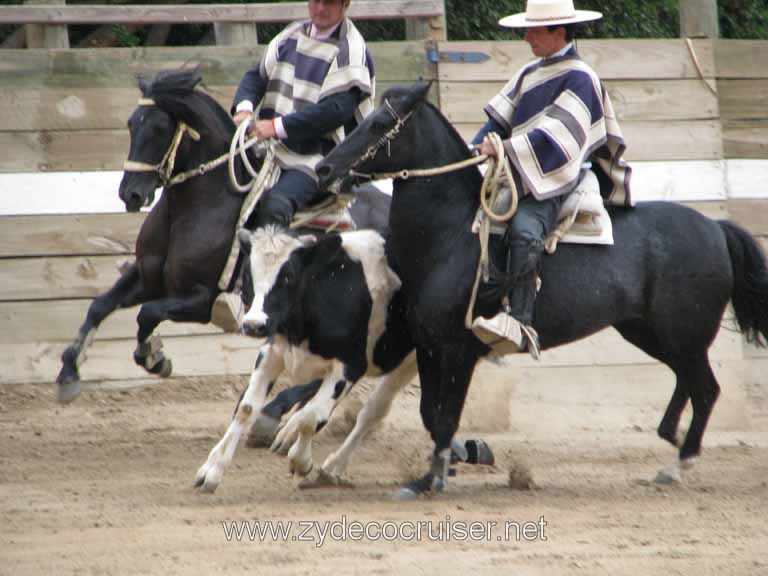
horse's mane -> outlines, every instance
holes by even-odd
[[[143,97],[154,99],[155,103],[173,117],[182,119],[189,122],[190,118],[184,118],[183,115],[190,115],[200,119],[201,124],[210,130],[220,132],[220,136],[226,139],[230,138],[234,128],[234,124],[227,111],[223,109],[213,97],[196,87],[203,80],[199,68],[184,68],[182,69],[160,71],[151,79],[140,77],[138,81]]]

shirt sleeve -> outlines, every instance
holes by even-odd
[[[491,116],[484,126],[478,132],[471,142],[472,145],[477,145],[481,143],[487,134],[492,133],[497,133],[500,137],[504,138],[508,136],[508,131],[503,125],[492,117]]]
[[[340,127],[354,118],[359,99],[363,97],[358,89],[331,95],[299,111],[282,117],[282,122],[287,138],[295,142],[316,139]]]
[[[236,112],[243,110],[253,111],[257,104],[261,101],[265,94],[267,89],[268,80],[261,70],[261,66],[256,66],[245,73],[238,86],[230,112],[233,116]]]

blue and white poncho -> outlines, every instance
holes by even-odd
[[[260,75],[269,80],[258,118],[267,119],[277,116],[287,116],[334,94],[358,88],[363,97],[356,108],[355,117],[359,124],[374,108],[375,84],[373,61],[361,34],[349,19],[344,19],[340,25],[338,37],[321,40],[312,39],[309,35],[311,21],[301,21],[291,24],[270,42],[260,62]],[[292,150],[281,140],[276,146],[276,157],[282,168],[288,167],[301,170],[314,179],[314,167],[323,158],[322,143],[318,142],[315,150]],[[325,136],[332,146],[345,138],[345,130],[343,126]]]
[[[625,144],[608,95],[596,73],[571,48],[563,55],[543,60],[539,59],[525,66],[483,109],[489,116],[504,127],[507,137],[504,141],[506,153],[516,170],[527,193],[531,193],[540,200],[564,194],[573,190],[578,183],[582,166],[587,161],[591,161],[600,181],[601,192],[607,204],[632,206],[629,185],[631,169],[622,159]]]

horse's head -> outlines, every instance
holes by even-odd
[[[319,177],[321,187],[325,188],[346,177],[352,170],[362,173],[382,172],[412,168],[418,160],[414,153],[418,145],[416,132],[409,120],[426,100],[431,83],[419,83],[409,87],[394,87],[385,92],[381,100],[382,104],[373,112],[341,143],[337,146],[317,165],[316,172]]]
[[[128,212],[134,212],[153,203],[156,188],[167,185],[174,170],[198,160],[188,158],[191,147],[204,136],[204,146],[209,148],[213,146],[220,148],[228,144],[230,135],[234,130],[234,125],[224,110],[209,96],[195,89],[202,77],[196,68],[160,72],[152,80],[138,79],[142,95],[137,106],[128,121],[130,140],[129,154],[124,166],[124,173],[118,193]]]

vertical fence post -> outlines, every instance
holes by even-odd
[[[253,22],[244,22],[240,23],[214,23],[214,31],[217,45],[228,46],[252,46],[256,44],[258,40],[256,24]]]
[[[717,2],[716,0],[680,0],[680,36],[691,38],[719,38],[719,28]]]
[[[25,28],[27,48],[69,49],[68,31],[66,25],[57,25],[27,24]],[[65,5],[67,0],[24,0],[24,4],[34,4]]]
[[[406,40],[428,40],[443,41],[447,40],[447,26],[445,12],[445,4],[443,0],[443,15],[429,18],[415,18],[406,20]]]

